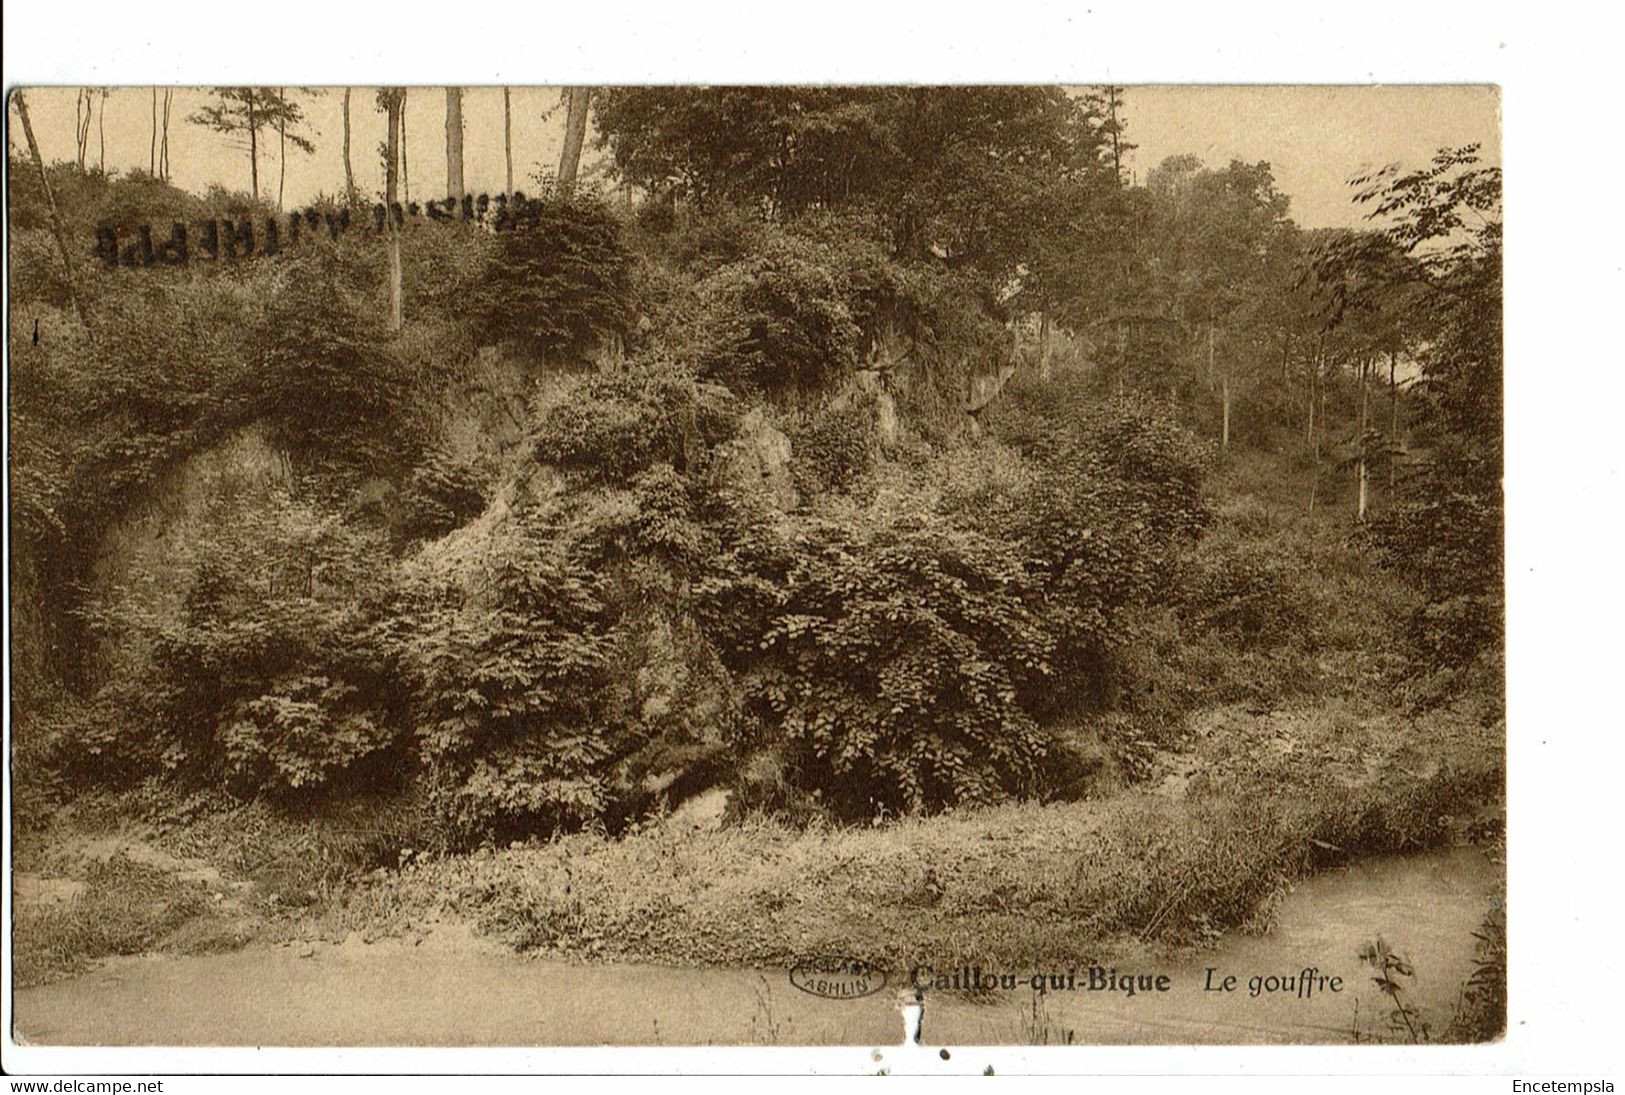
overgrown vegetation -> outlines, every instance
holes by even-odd
[[[282,255],[208,265],[103,268],[55,249],[38,172],[14,160],[11,365],[15,757],[20,799],[39,809],[93,792],[188,796],[235,825],[252,812],[324,818],[387,802],[388,835],[332,845],[318,886],[273,887],[332,897],[345,874],[390,864],[388,843],[435,855],[554,840],[504,860],[457,904],[527,947],[616,939],[617,954],[661,959],[776,960],[830,941],[798,891],[840,892],[878,910],[865,954],[884,959],[898,930],[960,950],[973,935],[1020,963],[1124,934],[1179,944],[1240,923],[1330,845],[1348,854],[1418,848],[1443,837],[1448,809],[1499,793],[1460,721],[1498,742],[1501,633],[1499,174],[1457,149],[1418,173],[1372,178],[1359,196],[1384,219],[1382,232],[1301,232],[1266,166],[1169,160],[1138,187],[1122,179],[1116,94],[1002,88],[816,89],[618,89],[599,98],[598,126],[628,203],[566,186],[501,221],[414,224],[401,232],[312,233]],[[1144,781],[1209,730],[1202,762],[1216,770],[1243,752],[1231,714],[1378,703],[1422,722],[1445,719],[1473,764],[1373,785],[1272,767],[1180,800],[1050,807]],[[275,216],[247,194],[190,195],[137,172],[118,178],[58,163],[45,171],[73,241],[163,218]],[[41,970],[147,945],[170,921],[166,903],[108,916],[88,901],[39,925]],[[703,790],[727,791],[729,828],[677,841],[657,817]],[[97,285],[80,321],[73,284]],[[451,860],[421,875],[456,885]]]
[[[16,983],[20,988],[79,972],[97,958],[141,953],[207,909],[207,892],[201,885],[179,882],[158,870],[117,856],[91,866],[81,890],[57,906],[31,906],[19,911],[13,953]]]
[[[436,895],[522,948],[567,955],[706,964],[783,964],[809,953],[839,952],[900,970],[926,953],[935,961],[1072,964],[1103,958],[1126,941],[1163,947],[1197,944],[1251,919],[1295,876],[1351,857],[1427,847],[1441,839],[1445,811],[1469,807],[1503,777],[1494,749],[1470,750],[1458,764],[1419,768],[1422,758],[1454,738],[1471,740],[1471,726],[1454,725],[1426,741],[1388,740],[1395,753],[1368,759],[1383,772],[1380,782],[1354,782],[1355,770],[1333,759],[1357,734],[1358,722],[1339,726],[1297,713],[1302,752],[1290,761],[1214,757],[1226,774],[1180,799],[1140,794],[1119,800],[1063,805],[1014,804],[880,827],[796,827],[764,820],[698,834],[669,823],[612,842],[586,833],[547,845],[424,864],[388,883],[405,894]]]

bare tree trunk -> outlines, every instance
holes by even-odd
[[[1120,135],[1117,119],[1117,90],[1115,86],[1108,85],[1108,101],[1112,140],[1112,150],[1114,169],[1114,179],[1121,184],[1121,158]]]
[[[400,180],[405,202],[410,203],[409,163],[407,147],[407,137],[406,110],[408,89],[403,87],[399,91],[400,99],[399,140],[400,162]]]
[[[286,110],[279,111],[277,125],[279,137],[279,174],[277,207],[279,212],[283,211],[285,186],[286,148],[287,148],[286,131]],[[279,88],[279,95],[285,96],[286,88]]]
[[[68,294],[80,321],[90,334],[90,326],[80,297],[61,218],[34,132],[23,93],[19,89],[14,96],[27,145],[39,176],[46,199],[49,217],[62,263]]]
[[[571,87],[566,89],[567,105],[566,132],[557,177],[559,189],[567,193],[575,188],[586,126],[591,89],[587,87]]]
[[[168,136],[173,90],[166,87],[164,94],[164,99],[162,115],[162,132],[160,144],[160,173],[163,180],[167,182],[170,178],[170,168]]]
[[[514,192],[513,173],[513,154],[512,150],[510,90],[506,85],[503,89],[504,127],[504,145],[506,169],[506,194],[511,198]]]
[[[87,171],[89,139],[94,115],[94,89],[86,88],[81,90],[80,97],[76,102],[76,125],[77,163],[82,173]],[[79,117],[82,103],[82,119]]]
[[[157,100],[158,90],[154,85],[151,90],[151,137],[149,151],[149,175],[156,177],[157,173],[158,110]]]
[[[345,189],[347,205],[353,207],[356,203],[356,192],[351,157],[351,88],[345,88],[343,96],[342,108],[343,128],[343,153],[345,176]]]
[[[1370,368],[1370,360],[1362,359],[1358,364],[1358,373],[1360,396],[1359,438],[1358,449],[1358,479],[1357,522],[1364,523],[1367,514],[1369,468],[1367,439],[1368,431],[1368,386],[1367,379]]]
[[[404,93],[396,88],[388,95],[388,135],[386,149],[386,174],[385,213],[388,241],[390,330],[398,334],[403,324],[401,255],[399,231],[394,212],[396,204],[401,154]]]
[[[446,87],[446,121],[447,193],[460,207],[464,192],[463,149],[464,128],[462,113],[462,88]]]
[[[100,173],[105,176],[107,172],[105,150],[105,104],[110,93],[104,88],[100,94],[100,106],[98,114],[99,166]]]
[[[1221,437],[1221,450],[1227,450],[1230,437],[1231,409],[1231,391],[1229,370],[1227,366],[1221,373],[1222,432]]]
[[[251,165],[251,182],[253,199],[257,202],[259,198],[257,155],[257,131],[259,122],[255,110],[253,89],[249,89],[247,104],[247,122],[249,137]]]

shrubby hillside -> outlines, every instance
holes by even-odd
[[[38,171],[12,161],[11,414],[15,782],[30,811],[89,792],[130,792],[141,809],[197,819],[253,808],[293,820],[367,813],[351,867],[390,863],[399,847],[447,852],[572,833],[628,835],[703,792],[726,791],[726,820],[797,828],[1101,796],[1158,772],[1216,710],[1263,713],[1326,702],[1497,726],[1500,706],[1499,175],[1458,151],[1417,172],[1370,179],[1365,197],[1392,227],[1367,233],[1303,233],[1265,166],[1170,160],[1138,187],[1122,180],[1102,99],[1041,89],[604,91],[595,123],[624,189],[545,188],[505,225],[415,221],[399,235],[400,329],[392,325],[390,233],[313,233],[275,257],[107,270],[86,249],[58,257]],[[244,194],[189,195],[141,173],[113,177],[59,163],[45,173],[74,245],[106,226],[280,214]]]

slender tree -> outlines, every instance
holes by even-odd
[[[77,315],[89,334],[91,329],[78,291],[76,278],[60,214],[32,126],[23,92],[19,90],[13,94],[29,151],[39,177],[46,200],[49,217],[61,260],[68,294]]]
[[[576,183],[581,152],[584,143],[591,92],[590,87],[570,87],[565,89],[567,112],[565,134],[557,176],[557,183],[562,192],[573,190]]]
[[[513,160],[511,126],[511,113],[510,90],[506,85],[503,89],[504,132],[504,144],[506,171],[506,193],[510,198],[514,192],[513,177]]]
[[[160,143],[159,168],[161,178],[167,182],[170,178],[169,142],[168,141],[173,93],[173,88],[165,88],[164,93],[162,113],[162,127]]]
[[[158,88],[154,85],[151,90],[151,138],[149,150],[149,175],[157,176],[158,117]]]
[[[99,152],[99,172],[105,176],[107,172],[106,157],[105,126],[105,106],[111,90],[104,88],[99,90],[99,106],[97,117]]]
[[[287,145],[287,116],[283,114],[278,116],[276,123],[279,140],[279,169],[277,207],[279,212],[283,209],[286,173]],[[277,93],[285,97],[286,88],[279,88]]]
[[[246,139],[250,165],[251,192],[256,201],[260,195],[258,168],[258,134],[264,123],[261,89],[246,87],[220,87],[213,90],[213,101],[193,113],[189,121],[232,137],[243,135]]]
[[[1106,120],[1105,127],[1110,137],[1110,143],[1114,176],[1120,181],[1122,180],[1122,155],[1125,150],[1134,147],[1124,143],[1123,136],[1125,125],[1120,115],[1121,101],[1124,89],[1120,86],[1107,85],[1104,90],[1106,102]]]
[[[464,194],[463,148],[464,130],[462,111],[462,89],[458,87],[446,87],[446,150],[447,194],[460,204]]]
[[[287,137],[285,142],[306,153],[314,152],[314,143],[297,131],[304,123],[304,113],[299,104],[281,89],[262,87],[224,87],[213,89],[213,100],[190,116],[189,121],[234,138],[245,137],[250,164],[251,191],[256,200],[260,197],[258,164],[260,131],[268,126]]]
[[[351,156],[351,88],[345,87],[343,95],[342,109],[343,125],[343,153],[345,176],[346,204],[353,207],[356,203],[356,191]]]
[[[93,115],[93,91],[88,88],[80,88],[76,97],[76,120],[75,124],[77,164],[82,173],[86,170],[88,144]]]
[[[401,137],[405,94],[403,88],[383,88],[378,91],[378,105],[386,112],[388,120],[387,138],[383,151],[385,178],[385,218],[389,265],[389,301],[390,329],[394,334],[400,332],[403,321],[401,256],[399,227],[395,214],[400,166]]]
[[[409,164],[407,146],[407,133],[406,110],[408,89],[403,86],[400,90],[399,153],[400,167],[399,171],[401,184],[404,194],[403,199],[406,203],[410,203]]]

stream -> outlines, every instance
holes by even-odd
[[[828,999],[799,990],[784,970],[672,968],[639,964],[582,965],[496,953],[489,948],[354,942],[317,948],[255,947],[219,955],[122,958],[75,979],[15,991],[15,1033],[19,1041],[39,1045],[472,1045],[897,1044],[904,1037],[899,1001],[913,999],[909,970],[892,971],[888,984],[860,998]],[[1470,847],[1453,847],[1412,856],[1371,858],[1304,880],[1281,901],[1270,930],[1259,936],[1231,932],[1198,956],[1174,962],[1120,959],[1091,978],[1088,968],[962,971],[960,977],[1009,975],[1003,986],[975,995],[931,988],[933,976],[952,978],[956,967],[935,968],[913,978],[926,984],[921,1041],[933,1045],[1048,1043],[1325,1043],[1350,1041],[1355,1030],[1405,1040],[1387,1029],[1392,1005],[1375,986],[1358,948],[1380,935],[1415,966],[1403,995],[1439,1037],[1449,1022],[1474,961],[1475,932],[1502,884],[1501,868]]]

